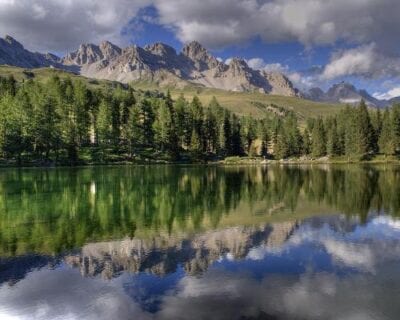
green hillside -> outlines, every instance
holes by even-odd
[[[92,88],[99,88],[104,87],[113,83],[112,81],[92,79],[87,78],[73,73],[58,69],[50,68],[46,68],[28,69],[16,67],[5,65],[0,65],[0,76],[5,77],[13,75],[17,81],[22,81],[32,79],[43,82],[47,80],[52,76],[56,75],[62,79],[69,77],[73,80],[82,80],[88,85]]]
[[[263,117],[271,112],[280,113],[285,110],[295,111],[300,121],[310,117],[324,116],[335,114],[344,108],[344,105],[338,104],[321,103],[295,97],[280,96],[274,95],[268,95],[254,92],[250,93],[240,92],[234,92],[209,88],[193,85],[182,89],[178,89],[173,87],[165,87],[163,90],[169,89],[173,98],[176,98],[182,94],[189,100],[194,96],[198,96],[203,104],[207,105],[211,100],[214,95],[222,106],[240,115],[251,115],[255,117]],[[146,82],[137,82],[132,85],[136,88],[146,90],[154,90],[159,89],[156,85]]]
[[[194,85],[189,85],[182,89],[178,89],[173,87],[160,87],[155,84],[147,82],[137,82],[132,84],[135,89],[165,91],[169,89],[173,98],[176,98],[182,94],[189,100],[196,94],[205,106],[210,102],[213,96],[217,98],[221,105],[233,112],[242,115],[251,115],[258,118],[261,118],[271,113],[284,114],[287,109],[295,112],[300,121],[312,117],[325,116],[335,114],[345,107],[339,104],[331,104],[315,102],[299,98],[282,96],[270,95],[259,93],[252,93],[232,92],[216,89],[206,88]],[[90,87],[103,87],[112,84],[112,81],[100,80],[86,78],[78,75],[57,69],[43,68],[29,70],[16,67],[4,66],[0,66],[0,76],[5,76],[12,75],[18,80],[28,79],[33,78],[40,81],[44,81],[53,75],[57,75],[61,78],[70,77],[74,79],[83,79]]]

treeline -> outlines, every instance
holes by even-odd
[[[0,79],[0,151],[2,158],[20,160],[29,159],[58,161],[66,160],[73,164],[86,157],[95,161],[109,161],[142,157],[164,157],[169,160],[178,160],[184,157],[191,159],[206,159],[238,155],[244,155],[254,139],[261,138],[267,142],[265,122],[261,120],[257,121],[251,118],[241,118],[221,107],[215,98],[205,108],[196,96],[189,102],[182,96],[173,102],[170,95],[156,92],[142,92],[118,84],[113,87],[98,89],[91,88],[81,81],[62,80],[54,76],[44,84],[32,79],[19,84],[11,77]]]
[[[400,105],[385,111],[369,111],[363,101],[358,107],[348,107],[336,116],[323,119],[309,119],[305,128],[300,128],[296,115],[290,111],[284,118],[276,115],[262,119],[238,116],[221,107],[215,98],[205,107],[196,96],[189,102],[182,96],[173,101],[169,93],[143,92],[121,84],[93,89],[82,81],[63,80],[55,76],[43,83],[33,80],[17,83],[12,77],[0,79],[0,150],[1,158],[21,163],[25,161],[48,161],[75,164],[81,162],[101,162],[148,159],[173,161],[178,160],[205,160],[220,159],[231,156],[262,156],[278,159],[305,156],[313,157],[334,156],[362,156],[380,153],[394,155],[400,151]]]

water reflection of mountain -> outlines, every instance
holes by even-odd
[[[174,238],[161,236],[146,240],[136,239],[126,239],[119,241],[92,243],[84,246],[79,254],[65,256],[66,263],[79,268],[83,276],[95,276],[100,274],[104,278],[109,279],[124,271],[133,273],[146,272],[162,276],[176,271],[178,266],[182,265],[187,274],[194,275],[206,271],[210,265],[224,257],[235,260],[244,259],[252,248],[262,245],[268,247],[279,247],[287,240],[298,225],[296,221],[249,227],[240,226],[219,230],[210,231],[187,238],[174,237]]]
[[[53,255],[81,247],[87,243],[106,239],[147,238],[156,236],[161,232],[173,235],[185,232],[195,233],[238,225],[249,225],[271,223],[292,219],[300,219],[318,214],[340,212],[349,216],[356,215],[365,221],[369,211],[382,211],[397,216],[400,212],[400,168],[395,166],[366,167],[362,166],[246,167],[201,167],[108,167],[76,169],[34,170],[12,170],[0,171],[0,256],[12,256],[33,253]]]

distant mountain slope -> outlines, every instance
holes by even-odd
[[[284,114],[288,111],[296,112],[301,122],[310,117],[326,116],[334,114],[340,111],[344,105],[330,103],[316,102],[297,97],[288,97],[280,95],[268,95],[257,92],[232,92],[224,90],[204,87],[197,85],[188,85],[183,88],[178,88],[175,86],[170,86],[160,89],[159,85],[153,82],[143,81],[137,81],[134,86],[135,90],[170,90],[173,98],[176,99],[183,93],[186,99],[190,100],[196,95],[204,105],[208,105],[212,98],[215,96],[221,105],[231,111],[239,115],[251,115],[257,118],[262,118],[274,114]],[[30,79],[46,82],[52,76],[56,75],[62,79],[71,78],[73,81],[78,80],[83,81],[90,87],[100,89],[115,85],[115,81],[99,80],[86,77],[59,69],[51,68],[28,69],[8,66],[0,66],[0,76],[6,77],[12,75],[19,81]]]
[[[391,104],[388,100],[379,100],[370,95],[366,90],[358,90],[354,85],[344,82],[332,85],[326,92],[319,88],[313,88],[303,95],[309,99],[315,101],[335,103],[357,104],[363,99],[369,106],[374,107],[385,107]]]
[[[60,63],[60,59],[56,56],[52,54],[33,53],[25,49],[22,44],[21,44],[11,37],[7,36],[3,39],[0,38],[0,64],[4,64],[21,67],[27,68],[48,67],[53,66],[58,67],[62,67]]]

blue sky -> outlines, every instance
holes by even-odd
[[[80,43],[98,43],[103,40],[109,40],[121,46],[126,46],[134,43],[142,46],[154,42],[164,42],[180,50],[184,43],[195,40],[203,44],[212,54],[225,60],[232,57],[244,57],[252,67],[283,71],[299,88],[306,89],[313,86],[320,86],[325,89],[333,83],[348,81],[381,97],[400,96],[400,44],[398,40],[400,1],[396,0],[204,0],[117,0],[100,3],[94,0],[22,0],[18,1],[0,0],[0,31],[14,37],[31,50],[55,52],[62,54],[76,49]]]
[[[309,47],[298,41],[292,41],[272,42],[264,41],[259,35],[255,35],[244,42],[236,43],[220,47],[207,49],[215,56],[225,61],[233,57],[239,57],[248,60],[257,58],[263,60],[266,65],[271,65],[272,69],[279,65],[282,67],[282,72],[289,74],[295,73],[301,75],[303,79],[315,76],[315,70],[321,69],[329,63],[334,51],[335,52],[353,48],[353,45],[342,41]],[[186,43],[178,38],[173,28],[160,24],[157,9],[152,5],[139,10],[134,18],[130,21],[128,25],[121,30],[121,35],[127,38],[129,44],[136,44],[140,46],[144,46],[150,43],[161,42],[171,45],[179,52]],[[298,83],[296,84],[306,90],[314,86],[318,86],[326,90],[333,84],[342,81],[350,82],[360,89],[365,89],[372,94],[377,93],[385,93],[392,87],[397,85],[397,81],[391,77],[385,77],[376,79],[368,77],[366,78],[353,75],[343,75],[343,76],[327,80],[310,80],[311,83]]]

